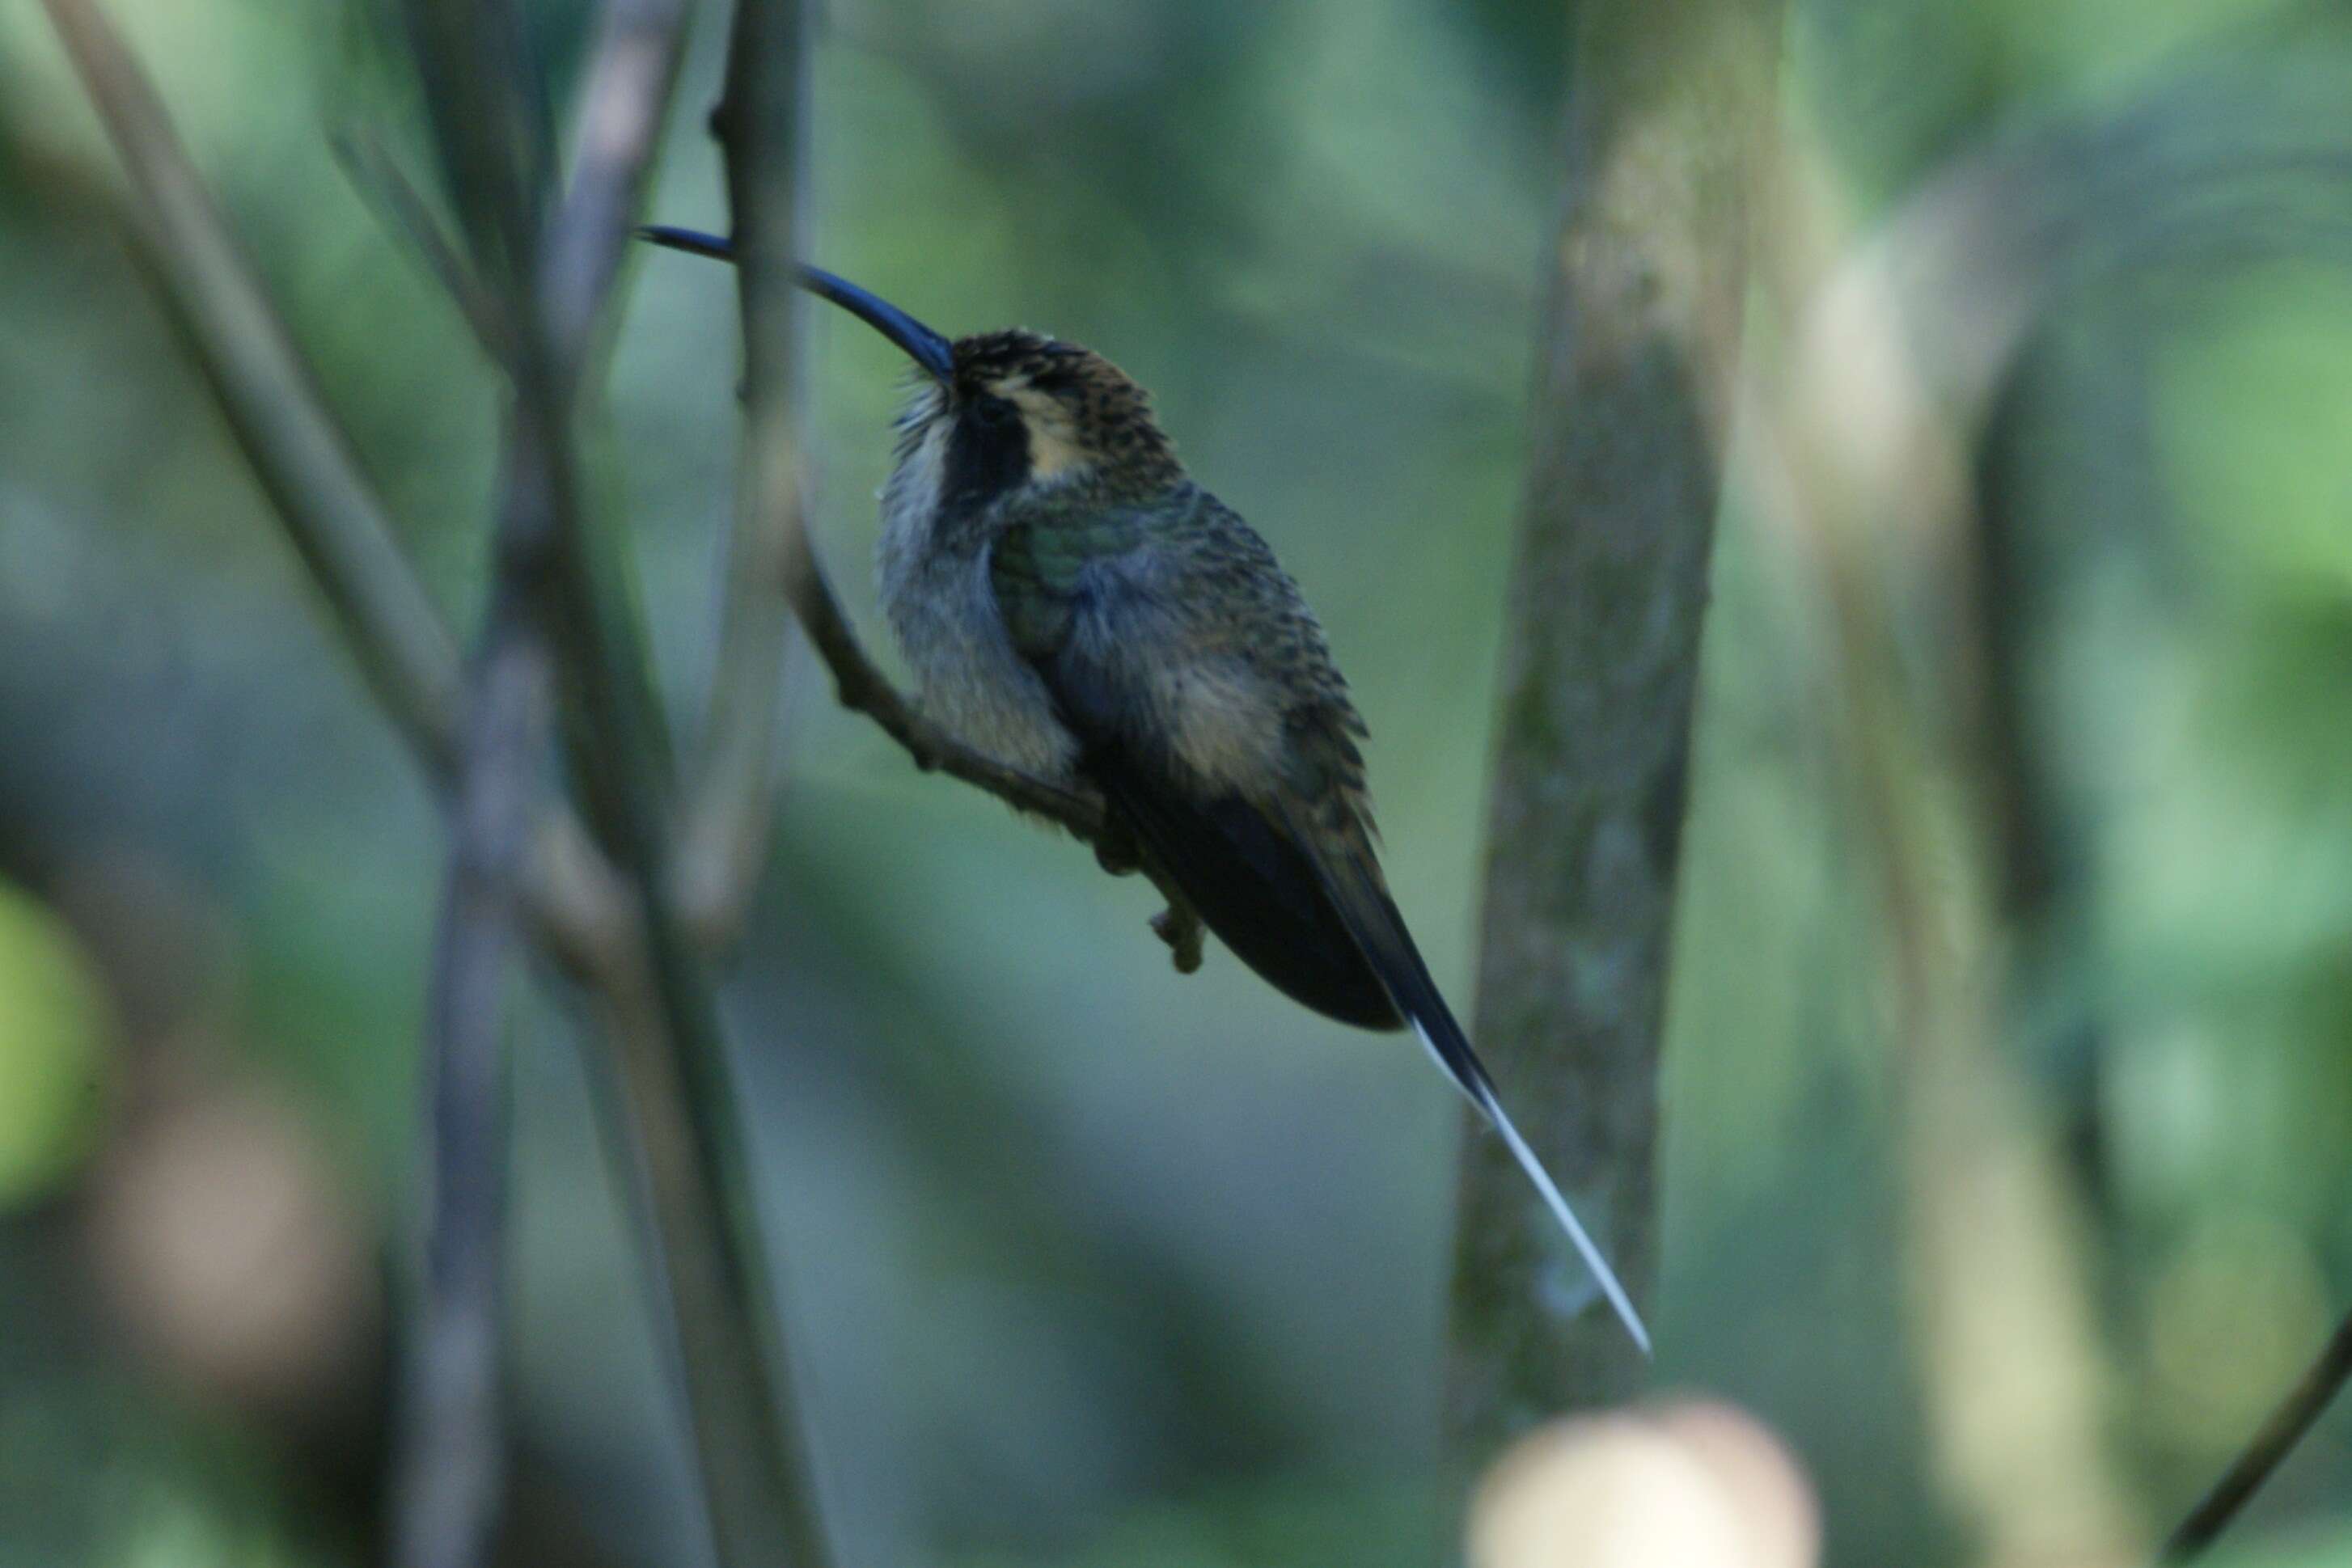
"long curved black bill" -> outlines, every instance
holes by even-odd
[[[943,382],[952,378],[953,365],[950,340],[893,305],[833,274],[813,267],[796,265],[796,280],[802,287],[852,313],[880,332],[928,372]],[[637,231],[639,237],[659,246],[730,263],[737,257],[731,241],[706,233],[665,225],[646,225]]]

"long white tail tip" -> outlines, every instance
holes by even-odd
[[[1474,1105],[1501,1136],[1562,1227],[1615,1312],[1646,1360],[1654,1355],[1650,1335],[1623,1286],[1549,1174],[1490,1092],[1464,1088]],[[1415,1019],[1414,1030],[1432,1056],[1444,1069],[1444,1061],[1424,1028]]]

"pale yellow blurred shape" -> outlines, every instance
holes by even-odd
[[[1502,1457],[1481,1483],[1471,1508],[1467,1545],[1469,1568],[1812,1568],[1821,1555],[1820,1515],[1812,1490],[1793,1457],[1771,1432],[1746,1413],[1720,1402],[1690,1400],[1649,1409],[1558,1421],[1531,1434]]]
[[[2161,1267],[2150,1297],[2147,1345],[2161,1421],[2174,1440],[2202,1452],[2221,1453],[2232,1448],[2280,1398],[2326,1337],[2332,1322],[2325,1279],[2307,1242],[2288,1225],[2259,1212],[2234,1210],[2205,1219],[2182,1238]]]
[[[260,1403],[303,1402],[332,1393],[373,1332],[375,1304],[364,1228],[342,1193],[335,1173],[291,1107],[256,1090],[206,1088],[152,1109],[124,1136],[95,1186],[90,1228],[98,1275],[107,1302],[143,1349],[178,1378],[219,1395]]]
[[[2048,1119],[2031,1089],[1983,1044],[1988,1030],[1979,992],[1947,1005],[1959,1027],[1921,1033],[1907,1089],[1908,1195],[1914,1261],[1908,1284],[1923,1384],[1932,1474],[1944,1497],[1979,1542],[1977,1562],[2011,1568],[2105,1568],[2145,1560],[2140,1518],[2125,1477],[2105,1440],[2113,1382],[2082,1261],[2089,1253],[2089,1224],[2058,1166]]]
[[[103,991],[80,946],[66,924],[28,895],[0,883],[0,1213],[46,1194],[70,1171],[88,1150],[102,1120],[113,1069],[112,1027]]]
[[[1748,1533],[1754,1563],[1771,1566],[1817,1563],[1822,1552],[1822,1521],[1816,1495],[1794,1455],[1769,1427],[1745,1411],[1721,1401],[1690,1400],[1658,1407],[1654,1419],[1704,1462],[1734,1500]]]

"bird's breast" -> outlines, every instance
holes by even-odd
[[[1079,744],[1055,715],[1041,677],[1015,651],[1004,625],[990,577],[986,549],[974,541],[940,541],[919,518],[887,517],[878,557],[879,595],[901,651],[913,671],[925,713],[966,745],[1049,782],[1067,784],[1073,777]]]

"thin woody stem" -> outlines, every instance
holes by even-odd
[[[1193,973],[1202,963],[1204,929],[1200,915],[1173,880],[1109,813],[1101,797],[1091,790],[1066,789],[1010,767],[961,744],[918,711],[867,660],[803,538],[801,570],[787,582],[794,611],[832,674],[840,705],[870,718],[926,771],[938,770],[995,796],[1017,810],[1056,823],[1095,849],[1099,864],[1114,875],[1143,871],[1167,902],[1167,908],[1150,922],[1154,932],[1169,947],[1178,972]]]
[[[2168,1537],[2158,1560],[2166,1563],[2181,1563],[2198,1559],[2228,1527],[2317,1420],[2352,1375],[2352,1315],[2345,1317],[2305,1373],[2277,1406],[2225,1473]]]
[[[389,519],[310,374],[171,131],[159,100],[89,0],[47,0],[48,11],[140,193],[136,238],[159,289],[383,704],[438,783],[450,784],[457,770],[461,682],[454,639],[397,546]],[[719,1218],[741,1172],[713,1161],[708,1127],[732,1115],[731,1103],[712,1106],[701,1064],[718,1061],[714,1015],[641,864],[621,875],[566,811],[543,811],[530,835],[518,897],[532,940],[602,995],[634,1121],[637,1155],[670,1261],[665,1295],[698,1331],[721,1314],[729,1333],[682,1333],[683,1361],[719,1357],[730,1368],[695,1379],[701,1387],[734,1390],[722,1406],[739,1417],[707,1446],[746,1478],[730,1490],[721,1547],[727,1563],[774,1561],[790,1544],[761,1504],[793,1488],[813,1496],[804,1476],[761,1459],[777,1449],[757,1434],[780,1426],[761,1358],[762,1292],[739,1287],[760,1266],[755,1239]],[[550,325],[536,296],[542,136],[512,49],[449,49],[436,78],[485,114],[444,113],[444,153],[484,292],[464,307],[490,296],[532,306],[502,317],[534,339]],[[608,35],[632,59],[591,67],[589,104],[622,107],[583,129],[619,131],[583,138],[573,213],[596,214],[608,235],[550,246],[572,281],[548,280],[563,308],[562,372],[529,386],[533,412],[564,411],[610,284],[661,112],[631,96],[667,92],[680,12],[662,5],[637,7]],[[530,423],[543,453],[510,452],[509,469],[560,482],[540,490],[568,528],[579,515],[564,420]],[[421,43],[515,42],[514,17],[420,0],[415,35]],[[566,594],[571,637],[582,631],[583,601],[604,614],[612,601]],[[577,657],[583,638],[565,658],[575,679],[612,666]],[[469,1113],[496,1109],[469,1088]],[[478,1538],[462,1511],[457,1540]],[[460,1391],[475,1410],[484,1382]]]
[[[616,863],[639,937],[633,985],[611,999],[631,1134],[653,1215],[661,1301],[669,1312],[713,1546],[725,1568],[774,1562],[819,1568],[830,1560],[809,1458],[801,1434],[730,1061],[715,995],[672,903],[672,756],[621,538],[592,517],[572,430],[674,80],[686,13],[668,0],[618,0],[605,14],[572,139],[578,166],[545,234],[528,230],[521,213],[489,211],[477,235],[532,235],[530,251],[478,249],[477,267],[509,293],[507,318],[520,324],[509,371],[515,395],[509,470],[546,505],[553,541],[548,620],[575,721],[566,735],[592,827]],[[478,81],[497,62],[445,50],[427,70],[466,98],[526,120],[520,75]],[[536,137],[464,143],[452,132],[444,161],[461,166],[470,156],[525,158]],[[417,0],[424,11],[479,11],[473,30],[497,39],[517,29],[509,7]],[[473,188],[530,193],[527,181],[492,173]],[[419,37],[462,38],[463,24],[420,26]]]
[[[448,867],[426,1008],[430,1196],[423,1312],[408,1348],[394,1466],[393,1563],[398,1568],[471,1568],[489,1561],[501,1507],[505,1472],[504,1269],[508,1185],[507,1001],[519,924],[518,893],[552,714],[552,669],[519,571],[505,563],[471,677],[467,718],[452,806]]]
[[[362,198],[374,207],[386,226],[404,239],[459,310],[480,347],[495,361],[502,362],[511,352],[510,332],[470,266],[444,230],[436,213],[376,134],[362,128],[336,135],[332,143],[336,156]]]
[[[790,619],[786,585],[806,559],[804,475],[794,383],[800,311],[792,275],[804,124],[807,26],[798,0],[739,0],[731,24],[723,99],[711,122],[725,148],[728,184],[743,261],[737,270],[745,350],[743,396],[745,433],[739,466],[736,514],[727,552],[724,602],[709,706],[680,843],[678,897],[706,940],[722,946],[737,933],[767,860],[777,769],[776,721]]]

